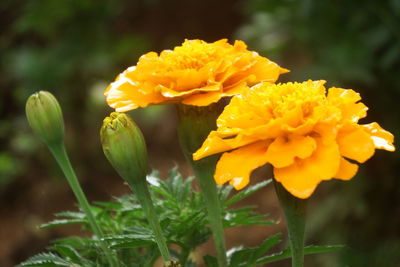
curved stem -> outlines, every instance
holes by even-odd
[[[303,267],[304,263],[304,236],[306,216],[307,199],[300,199],[295,197],[288,192],[286,190],[280,183],[274,180],[274,184],[277,195],[285,216],[289,238],[289,243],[291,251],[292,257],[292,267]]]
[[[64,144],[49,146],[49,148],[63,172],[75,196],[78,201],[79,205],[85,213],[92,231],[99,240],[101,248],[105,254],[110,266],[114,267],[118,266],[117,261],[112,252],[107,246],[107,245],[102,239],[104,235],[101,229],[97,223],[91,210],[90,206],[84,193],[81,187],[67,155]]]

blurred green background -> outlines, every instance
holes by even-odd
[[[36,230],[37,225],[52,217],[52,213],[65,209],[75,209],[74,200],[55,163],[46,149],[33,135],[27,125],[24,115],[24,104],[29,95],[38,90],[48,90],[58,98],[63,108],[67,129],[66,143],[83,185],[91,200],[106,200],[113,196],[128,192],[102,155],[98,134],[102,120],[111,110],[105,103],[102,93],[119,72],[136,63],[139,56],[149,51],[159,51],[179,45],[186,39],[200,38],[210,42],[223,38],[244,40],[250,48],[291,70],[281,81],[302,81],[308,79],[325,79],[328,85],[354,89],[362,94],[363,102],[370,108],[366,122],[378,121],[384,128],[399,136],[400,126],[400,49],[400,0],[334,0],[244,0],[240,1],[186,0],[79,0],[1,0],[0,6],[0,266],[11,266],[44,249],[51,239],[78,232],[80,229],[52,230]],[[376,156],[363,165],[355,178],[349,182],[330,181],[322,184],[310,201],[308,228],[308,243],[323,244],[348,244],[348,249],[318,257],[307,258],[305,266],[400,266],[400,206],[399,153],[377,151]],[[153,166],[165,170],[178,162],[188,172],[179,150],[175,130],[176,118],[174,109],[168,106],[157,106],[132,112],[145,134]],[[229,245],[257,244],[263,236],[262,228],[249,229],[253,240],[247,240],[242,233],[229,232]],[[255,199],[264,213],[278,208],[272,190],[259,194]],[[284,230],[278,227],[269,231]]]

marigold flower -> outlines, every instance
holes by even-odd
[[[136,66],[130,67],[118,76],[116,80],[110,84],[104,93],[110,106],[119,112],[123,112],[152,104],[171,103],[180,102],[187,105],[206,106],[226,96],[232,96],[242,92],[244,88],[262,81],[275,82],[281,74],[289,71],[281,68],[275,63],[261,56],[255,52],[247,50],[245,43],[241,41],[237,41],[231,46],[226,39],[223,39],[210,44],[200,40],[187,40],[180,46],[176,47],[172,50],[165,50],[160,53],[150,52],[142,56]]]
[[[343,180],[349,180],[355,175],[359,166],[351,161],[363,163],[374,154],[375,149],[383,149],[394,152],[393,135],[389,132],[384,130],[375,122],[368,124],[358,124],[359,119],[366,117],[367,106],[360,102],[361,96],[353,90],[331,87],[326,96],[325,81],[310,81],[306,82],[278,84],[261,83],[252,87],[241,96],[235,96],[227,106],[217,120],[218,129],[211,132],[199,150],[192,157],[197,160],[216,153],[225,152],[221,157],[217,165],[214,178],[217,184],[222,184],[229,181],[238,190],[246,186],[249,182],[250,173],[257,168],[269,162],[274,168],[274,177],[279,182],[293,195],[299,198],[308,198],[314,191],[316,187],[321,181],[335,178]]]

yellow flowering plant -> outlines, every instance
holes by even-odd
[[[310,197],[320,182],[334,178],[348,180],[355,176],[359,166],[351,161],[363,163],[373,155],[376,149],[395,150],[393,143],[393,135],[380,127],[378,123],[358,124],[359,120],[366,117],[367,107],[362,103],[360,95],[353,90],[333,87],[326,90],[324,81],[308,81],[301,83],[272,84],[267,82],[258,84],[247,90],[241,95],[234,97],[217,119],[217,130],[211,132],[201,147],[192,155],[195,161],[211,155],[224,152],[218,161],[214,177],[217,184],[230,182],[238,191],[248,185],[251,171],[267,163],[273,166],[276,192],[286,218],[292,255],[292,267],[303,266],[304,255],[303,253],[306,210],[306,199]]]
[[[28,100],[26,111],[30,125],[49,147],[66,176],[80,204],[81,212],[65,212],[58,214],[60,218],[42,226],[45,228],[69,224],[81,224],[92,233],[92,237],[65,239],[49,248],[58,254],[42,253],[20,264],[22,266],[154,266],[161,256],[164,266],[198,266],[190,254],[213,235],[217,257],[207,255],[203,257],[204,265],[215,267],[259,266],[282,259],[292,258],[292,267],[303,267],[304,255],[335,250],[341,246],[304,246],[304,233],[307,201],[322,181],[334,179],[351,180],[357,172],[359,163],[363,163],[373,156],[376,149],[394,151],[393,135],[376,123],[360,124],[359,120],[366,117],[367,109],[358,93],[352,90],[333,87],[326,90],[325,81],[292,82],[275,84],[280,75],[289,71],[254,51],[248,50],[244,42],[236,41],[232,44],[223,39],[212,43],[199,40],[187,40],[172,50],[165,50],[160,53],[151,52],[140,57],[138,63],[122,72],[104,91],[108,105],[116,110],[106,119],[100,132],[103,151],[111,164],[132,189],[133,194],[93,206],[89,205],[67,156],[63,139],[64,127],[61,110],[55,97],[46,92],[35,95]],[[171,103],[176,105],[179,118],[177,129],[183,153],[192,167],[201,193],[193,189],[192,178],[183,179],[175,168],[166,180],[161,180],[155,172],[148,174],[148,161],[144,137],[135,123],[127,114],[119,113],[149,106]],[[251,225],[269,225],[274,223],[255,213],[251,207],[232,209],[232,205],[273,182],[285,216],[289,237],[289,248],[277,253],[265,255],[282,240],[280,234],[266,238],[259,247],[252,248],[231,248],[227,254],[223,228]],[[267,179],[256,185],[249,185],[252,171],[268,163],[273,167],[273,179]],[[240,191],[231,196],[232,187]],[[46,97],[47,101],[40,101],[39,97]],[[228,182],[233,186],[222,186]]]
[[[213,233],[219,263],[221,267],[227,266],[226,251],[222,224],[221,209],[213,176],[216,158],[208,159],[198,162],[193,162],[191,156],[211,130],[216,129],[215,121],[220,112],[221,104],[220,99],[243,93],[250,86],[260,82],[275,82],[280,75],[289,71],[253,51],[249,51],[243,41],[236,41],[232,46],[225,38],[216,42],[210,43],[200,40],[187,40],[180,46],[176,47],[172,50],[165,50],[160,53],[150,52],[140,57],[137,64],[127,69],[119,75],[114,82],[109,85],[104,94],[109,105],[119,112],[123,112],[150,105],[176,103],[179,116],[178,132],[182,149],[189,162],[192,166],[201,190],[205,196],[204,200],[208,211],[208,216]]]

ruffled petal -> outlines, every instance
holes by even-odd
[[[277,64],[267,59],[259,59],[255,65],[253,65],[250,71],[255,75],[256,79],[261,81],[268,82],[274,82],[278,79],[281,74],[284,74],[289,72],[289,70],[284,68],[279,67]]]
[[[353,122],[358,122],[359,119],[366,117],[367,113],[368,107],[361,103],[356,103],[361,99],[360,94],[350,89],[345,89],[333,87],[329,89],[327,98],[335,105],[340,107],[342,114],[342,120],[349,120]]]
[[[219,91],[217,92],[201,93],[193,94],[192,96],[188,96],[184,98],[181,102],[186,105],[201,106],[207,106],[213,103],[215,103],[219,101],[224,95],[220,92]]]
[[[363,125],[361,125],[368,134],[370,135],[375,147],[376,148],[380,149],[384,149],[388,151],[394,151],[395,149],[394,145],[393,144],[394,140],[394,136],[389,132],[383,129],[378,123],[374,122],[369,124]]]
[[[222,155],[217,164],[215,173],[214,178],[217,184],[223,184],[229,181],[235,188],[235,189],[239,190],[246,186],[249,182],[249,178],[252,171],[257,168],[267,163],[265,153],[268,146],[268,142],[259,142],[242,147],[231,152],[227,152]]]
[[[370,136],[362,127],[355,126],[354,130],[350,131],[340,132],[338,135],[337,140],[340,150],[341,155],[345,157],[350,159],[355,160],[360,163],[362,163],[372,157],[375,151],[375,146]]]
[[[293,164],[296,157],[302,159],[309,157],[315,150],[317,145],[315,141],[312,137],[308,136],[289,136],[288,138],[280,137],[276,138],[271,144],[268,148],[266,155],[268,162],[272,164],[274,167],[279,168],[285,167]]]
[[[282,168],[274,168],[274,175],[276,180],[282,183],[286,190],[296,197],[304,199],[310,197],[319,183],[324,180],[332,179],[338,171],[340,163],[340,155],[338,147],[336,143],[332,143],[328,145],[324,145],[321,141],[318,141],[316,150],[312,156],[306,159],[298,159],[290,166]]]
[[[340,161],[339,169],[337,173],[336,173],[334,177],[338,179],[345,180],[349,180],[354,177],[358,170],[358,165],[350,162],[342,157]]]
[[[193,95],[194,93],[198,93],[203,94],[207,92],[216,92],[220,90],[222,85],[218,84],[211,84],[200,88],[196,88],[184,91],[176,91],[172,89],[162,86],[160,86],[160,91],[163,96],[167,98],[180,97],[184,96]]]
[[[243,129],[255,127],[262,125],[266,122],[264,118],[257,115],[252,108],[248,106],[243,98],[239,96],[234,96],[229,105],[226,106],[223,111],[220,115],[217,120],[217,125],[219,128],[222,127],[239,128]]]
[[[136,84],[129,79],[121,75],[116,81],[110,84],[110,85],[106,90],[104,94],[106,97],[107,102],[110,107],[115,108],[117,112],[124,112],[135,109],[139,107],[145,107],[151,104],[157,104],[166,101],[166,98],[157,93],[151,92],[147,92],[138,88]]]
[[[222,152],[231,150],[239,147],[247,145],[256,141],[259,141],[257,137],[248,136],[240,135],[234,136],[233,138],[229,138],[229,133],[222,134],[217,131],[212,131],[207,138],[203,143],[200,149],[197,150],[193,155],[193,160],[198,160],[213,154],[221,153]]]

